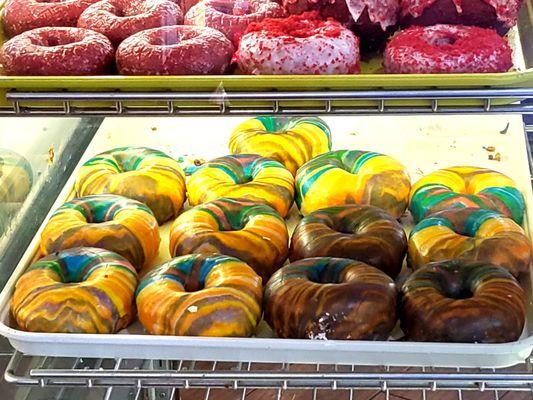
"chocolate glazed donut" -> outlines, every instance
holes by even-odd
[[[292,236],[289,256],[291,261],[313,257],[332,257],[347,258],[362,261],[379,269],[394,278],[399,274],[407,249],[407,242],[406,235],[401,225],[391,216],[384,211],[374,206],[354,205],[346,205],[325,208],[314,212],[303,218],[297,226]]]
[[[515,341],[519,338],[525,323],[525,303],[524,292],[519,284],[508,271],[495,265],[479,262],[467,262],[455,260],[431,263],[411,275],[404,284],[402,288],[401,315],[401,326],[408,339],[413,341],[498,343]]]
[[[272,277],[266,286],[264,300],[265,319],[280,338],[336,339],[341,340],[386,340],[397,322],[396,306],[397,298],[397,291],[393,280],[377,269],[361,262],[347,259],[323,257],[301,260],[280,269]]]

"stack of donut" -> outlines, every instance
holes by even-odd
[[[412,187],[409,207],[417,225],[411,231],[408,243],[408,263],[415,271],[402,286],[401,325],[406,335],[410,340],[461,342],[507,342],[517,340],[521,335],[525,321],[525,302],[524,293],[516,278],[527,271],[532,260],[531,243],[521,226],[525,208],[523,196],[512,179],[498,172],[478,167],[460,166],[439,170],[423,177]]]
[[[52,332],[113,333],[129,326],[137,308],[138,318],[148,333],[162,335],[226,336],[252,336],[262,316],[278,337],[349,340],[388,340],[399,322],[407,340],[493,343],[515,341],[520,335],[525,322],[525,294],[517,279],[529,269],[532,257],[531,242],[521,226],[525,208],[524,199],[513,180],[497,171],[474,167],[450,167],[425,176],[412,186],[405,167],[394,158],[376,152],[357,150],[333,150],[329,125],[318,117],[260,117],[247,119],[236,126],[229,141],[230,154],[207,161],[192,172],[187,180],[177,160],[156,149],[128,147],[113,149],[90,158],[80,169],[75,183],[75,197],[55,210],[42,232],[40,248],[43,258],[32,265],[17,282],[10,311],[22,330]],[[169,259],[161,259],[159,226],[168,222]],[[291,236],[286,223],[293,201],[302,216]],[[399,220],[409,221],[408,207],[416,225],[407,236]],[[61,315],[56,324],[49,315]]]
[[[10,38],[0,49],[0,63],[7,75],[88,75],[118,73],[128,75],[189,75],[222,74],[236,70],[231,65],[233,61],[239,72],[246,74],[356,74],[360,72],[360,52],[367,53],[383,49],[386,41],[400,27],[405,29],[394,35],[386,45],[383,64],[386,73],[474,73],[506,72],[513,66],[511,49],[503,35],[515,24],[523,0],[234,0],[72,0],[45,2],[38,0],[7,0],[3,15],[4,30]]]

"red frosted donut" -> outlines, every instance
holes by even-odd
[[[237,61],[240,68],[244,73],[255,74],[353,74],[359,72],[359,40],[351,31],[332,19],[322,20],[317,12],[307,12],[300,15],[295,15],[282,19],[268,19],[250,25],[241,40],[237,55]]]
[[[103,0],[90,6],[83,12],[78,21],[78,27],[90,29],[101,33],[105,35],[116,45],[128,37],[140,31],[161,26],[168,26],[181,24],[183,20],[182,12],[178,4],[168,0]]]
[[[116,58],[118,68],[120,73],[128,75],[188,75],[221,74],[225,72],[231,61],[234,50],[230,41],[220,32],[212,28],[188,26],[173,26],[151,29],[140,32],[124,40],[117,49]]]
[[[512,59],[512,52],[506,40],[501,37],[493,30],[476,27],[470,27],[458,25],[436,25],[428,27],[411,27],[395,35],[388,44],[384,54],[384,65],[386,73],[410,73],[414,74],[433,73],[483,73],[506,72],[513,66]]]
[[[80,14],[90,5],[99,0],[8,0],[4,8],[4,30],[8,36],[13,36],[32,29],[43,27],[62,26],[71,27],[75,27]]]
[[[269,0],[204,0],[192,7],[187,13],[185,17],[185,23],[189,25],[204,26],[210,27],[218,30],[225,34],[237,46],[240,38],[248,26],[253,22],[259,22],[266,18],[276,18],[285,16],[283,8],[276,2]]]
[[[370,51],[378,49],[396,26],[399,9],[399,0],[283,0],[283,7],[291,14],[299,14],[305,11],[314,10],[318,11],[323,18],[334,18],[355,32],[361,39],[361,45],[362,51]]]
[[[114,50],[110,41],[102,34],[89,30],[79,28],[59,27],[44,27],[25,32],[7,41],[0,50],[0,61],[3,65],[7,75],[91,75],[105,73],[113,60]]]
[[[403,26],[417,25],[452,24],[472,25],[495,29],[501,34],[505,34],[517,21],[519,10],[524,0],[401,0],[401,4],[400,19]]]

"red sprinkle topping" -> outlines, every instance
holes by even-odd
[[[289,36],[299,38],[304,38],[314,36],[319,28],[324,36],[338,38],[344,28],[340,23],[332,19],[324,20],[317,11],[311,11],[296,15],[292,15],[286,18],[276,18],[266,19],[258,23],[253,23],[248,26],[246,33],[255,32],[263,32],[272,36]]]

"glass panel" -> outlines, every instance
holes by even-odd
[[[0,122],[0,289],[4,286],[35,232],[40,225],[63,186],[101,122],[100,118],[2,118]]]

